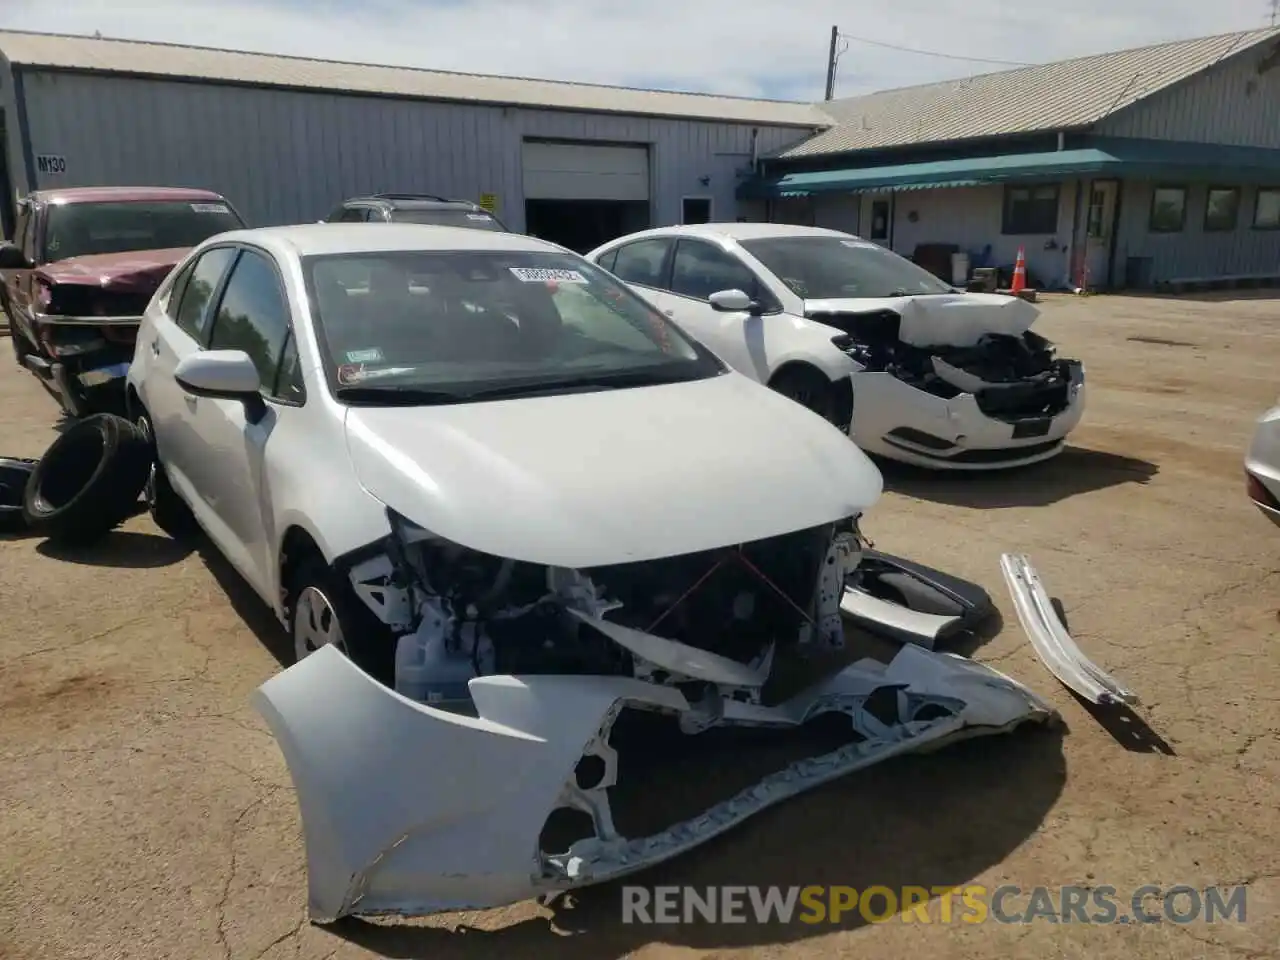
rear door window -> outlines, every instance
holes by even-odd
[[[622,281],[658,289],[665,289],[668,259],[673,243],[670,238],[653,238],[636,241],[622,246],[617,249],[612,272]]]
[[[206,252],[199,258],[183,291],[175,319],[178,326],[199,343],[203,343],[208,326],[210,301],[237,252],[234,247],[216,247]]]

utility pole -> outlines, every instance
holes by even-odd
[[[1280,21],[1280,0],[1270,0],[1270,15],[1269,17],[1271,26],[1276,26]]]
[[[838,26],[833,25],[831,29],[830,42],[827,70],[825,96],[826,101],[833,101],[836,74],[837,50],[839,31]],[[1277,5],[1280,5],[1280,0],[1273,0],[1273,21],[1275,16],[1274,12]]]

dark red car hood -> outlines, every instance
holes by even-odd
[[[143,292],[154,291],[177,263],[189,252],[189,248],[168,249],[81,256],[47,264],[38,268],[36,274],[53,285],[88,285],[123,292]]]

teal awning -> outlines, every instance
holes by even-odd
[[[1143,140],[1098,139],[1089,146],[1075,149],[788,174],[746,181],[738,188],[739,199],[772,199],[834,192],[851,193],[892,190],[931,189],[996,184],[1021,180],[1052,180],[1085,175],[1200,180],[1228,183],[1280,182],[1280,150]]]

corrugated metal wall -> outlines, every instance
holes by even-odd
[[[520,158],[523,137],[593,140],[650,145],[654,226],[679,222],[682,195],[713,195],[716,218],[735,218],[735,170],[750,163],[752,125],[572,113],[49,72],[24,74],[32,153],[66,157],[65,175],[37,177],[39,187],[87,185],[167,185],[207,187],[225,194],[254,226],[321,219],[344,197],[375,191],[426,192],[475,199],[488,192],[497,196],[499,213],[517,232],[525,229]],[[776,150],[807,135],[803,129],[760,126],[758,150]]]
[[[1280,64],[1259,75],[1257,68],[1264,52],[1251,52],[1221,64],[1201,75],[1140,102],[1099,123],[1096,130],[1099,135],[1280,148]]]
[[[1125,182],[1122,191],[1115,264],[1118,281],[1124,281],[1127,257],[1151,257],[1150,274],[1153,281],[1193,280],[1232,276],[1280,275],[1280,230],[1252,230],[1257,188],[1249,186],[1242,187],[1237,227],[1234,231],[1205,233],[1203,227],[1208,190],[1207,184],[1191,184],[1188,188],[1185,228],[1179,233],[1151,233],[1148,229],[1154,184],[1147,182]],[[1229,182],[1214,186],[1233,186]]]

